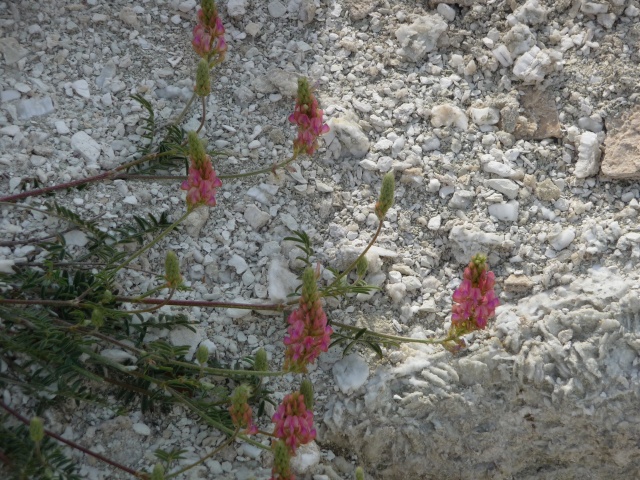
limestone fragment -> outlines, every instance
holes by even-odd
[[[605,152],[602,164],[602,174],[615,179],[640,179],[640,106],[634,109],[612,118],[607,118],[606,122],[608,134],[605,140]]]
[[[575,178],[586,178],[597,174],[600,167],[600,157],[601,153],[600,148],[600,140],[598,139],[598,135],[592,132],[585,132],[580,135],[577,148],[578,152],[578,157],[574,172]]]
[[[562,132],[557,110],[555,99],[551,92],[534,88],[523,88],[524,94],[520,99],[520,104],[522,108],[522,118],[518,118],[515,129],[513,133],[517,139],[537,140],[548,138],[562,138]]]
[[[435,49],[438,40],[440,36],[447,28],[447,24],[441,16],[437,14],[428,14],[428,15],[417,17],[415,21],[410,25],[403,25],[396,30],[395,34],[400,44],[400,48],[397,53],[407,60],[415,62],[422,60],[427,54]]]

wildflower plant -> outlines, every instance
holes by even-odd
[[[305,155],[312,156],[319,150],[319,138],[329,130],[317,98],[307,79],[299,79],[297,99],[288,120],[298,129],[290,157],[252,172],[225,173],[219,152],[208,150],[200,135],[206,115],[206,99],[211,92],[211,70],[224,61],[227,50],[224,24],[213,0],[202,0],[191,44],[200,59],[194,74],[194,93],[172,124],[158,129],[151,104],[141,96],[134,97],[148,113],[138,157],[111,170],[90,177],[0,198],[1,205],[56,218],[84,232],[88,239],[86,249],[71,249],[59,231],[44,239],[15,241],[19,245],[35,245],[42,253],[38,262],[25,262],[0,275],[0,389],[16,389],[33,398],[33,409],[20,412],[2,398],[0,408],[13,420],[0,423],[0,460],[14,472],[28,472],[28,477],[77,478],[75,465],[60,452],[61,443],[135,477],[156,480],[173,478],[212,457],[239,438],[259,448],[270,449],[274,457],[273,480],[295,479],[289,463],[299,447],[315,440],[313,386],[309,378],[303,378],[299,391],[289,392],[277,406],[264,382],[264,377],[301,374],[333,345],[344,346],[344,353],[360,343],[382,355],[381,345],[393,346],[402,342],[437,343],[454,352],[465,344],[461,336],[485,327],[499,304],[494,292],[495,278],[482,255],[475,256],[465,270],[463,282],[453,295],[452,325],[446,338],[438,339],[414,339],[377,333],[364,328],[332,321],[323,308],[323,298],[370,292],[376,288],[365,283],[368,266],[365,256],[376,241],[394,201],[395,181],[392,171],[383,177],[379,197],[374,207],[378,225],[368,244],[351,264],[341,270],[324,265],[334,278],[323,284],[319,279],[320,270],[310,237],[301,230],[284,239],[295,242],[305,267],[301,273],[302,285],[290,301],[267,304],[174,300],[175,293],[186,289],[180,270],[180,259],[172,250],[166,253],[163,273],[153,274],[142,291],[128,292],[118,282],[139,257],[165,239],[197,208],[219,208],[217,193],[235,178],[269,174]],[[200,460],[184,466],[183,450],[155,451],[158,462],[149,472],[140,472],[49,431],[37,414],[61,399],[98,405],[119,412],[135,406],[143,411],[164,411],[179,404],[204,423],[226,434],[228,439]],[[207,347],[202,345],[191,360],[188,349],[148,335],[150,331],[194,327],[186,315],[164,313],[161,306],[246,309],[282,312],[286,318],[283,365],[271,366],[263,348],[239,367],[235,364],[224,365],[210,357]],[[112,179],[174,181],[176,189],[185,191],[184,211],[172,222],[167,214],[135,216],[130,223],[107,229],[98,219],[86,219],[58,203],[17,202],[29,198]],[[180,125],[195,100],[200,98],[202,111],[200,127],[187,133]],[[114,347],[127,353],[130,365],[119,363],[100,352]],[[259,429],[268,402],[277,407],[271,419],[274,428]],[[104,394],[105,384],[114,390],[115,405]],[[183,169],[183,175],[158,175],[159,171]],[[253,437],[258,435],[272,437],[270,447]]]

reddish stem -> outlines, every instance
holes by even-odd
[[[75,449],[100,460],[112,466],[128,473],[138,478],[145,479],[145,480],[149,478],[148,474],[134,470],[128,467],[122,465],[100,454],[94,452],[72,441],[68,440],[53,432],[45,429],[44,433],[48,436]],[[0,399],[0,407],[1,407],[25,425],[30,425],[30,420],[8,406]]]

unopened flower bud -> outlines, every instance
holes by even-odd
[[[113,293],[109,290],[105,290],[102,295],[102,297],[99,303],[106,304],[113,302],[114,298],[114,297]]]
[[[209,357],[209,349],[205,346],[207,345],[200,345],[197,350],[196,353],[196,359],[201,366],[205,366],[207,362]]]
[[[196,168],[200,168],[204,164],[207,159],[206,151],[203,143],[195,131],[188,131],[188,145],[189,155],[196,167]]]
[[[164,480],[165,478],[165,470],[162,464],[158,463],[154,466],[152,473],[151,474],[151,480]]]
[[[179,260],[176,254],[172,251],[168,251],[165,258],[165,277],[170,288],[177,288],[182,282],[182,278],[180,274]]]
[[[209,65],[207,60],[202,59],[199,63],[197,68],[196,77],[196,83],[194,91],[198,96],[203,97],[209,95],[211,91],[211,87]]]
[[[273,445],[273,449],[274,461],[273,470],[274,476],[278,474],[280,478],[291,478],[290,463],[290,454],[289,450],[287,446],[283,440],[277,440]]]
[[[388,172],[383,178],[379,199],[375,206],[375,212],[379,220],[382,221],[393,204],[394,202],[394,197],[395,181],[393,172]]]
[[[100,308],[94,308],[92,312],[91,319],[91,323],[94,327],[98,329],[102,327],[104,324],[104,313],[102,309]]]
[[[317,286],[316,282],[316,278],[314,270],[310,267],[307,267],[303,273],[302,278],[302,297],[306,303],[311,304],[318,300]]]
[[[208,16],[213,15],[216,13],[216,9],[214,0],[202,0],[201,3],[201,7],[204,13]]]
[[[313,410],[314,400],[314,396],[313,383],[308,379],[306,378],[302,380],[299,391],[304,397],[304,401],[305,405],[308,410]]]
[[[365,478],[365,476],[363,468],[359,466],[359,467],[356,468],[355,473],[355,479],[358,480],[364,480]]]
[[[264,348],[260,348],[255,354],[254,365],[254,370],[259,371],[267,371],[269,370],[267,354],[266,350]]]
[[[363,256],[362,256],[357,260],[356,267],[356,272],[359,278],[363,278],[366,273],[368,268],[368,260]]]
[[[38,443],[42,441],[44,437],[44,427],[42,419],[38,417],[33,417],[30,422],[29,430],[31,439],[34,443]]]

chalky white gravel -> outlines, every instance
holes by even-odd
[[[175,250],[191,289],[177,298],[265,302],[281,301],[296,287],[297,249],[282,239],[298,229],[308,232],[322,266],[346,267],[370,240],[377,224],[373,210],[383,173],[396,171],[396,201],[370,258],[368,281],[381,291],[325,303],[330,319],[418,339],[446,333],[452,294],[471,255],[485,251],[497,278],[502,305],[487,331],[474,337],[470,351],[455,357],[437,347],[402,346],[379,361],[364,351],[341,360],[341,351],[327,352],[309,374],[315,385],[319,451],[311,452],[298,478],[318,480],[352,478],[354,466],[361,463],[372,478],[634,478],[640,469],[640,420],[633,403],[640,391],[637,370],[640,342],[639,259],[640,255],[638,124],[639,6],[637,0],[486,1],[276,0],[230,0],[218,3],[230,47],[225,62],[214,73],[203,133],[210,146],[228,153],[215,161],[219,175],[265,167],[290,156],[295,130],[287,119],[293,108],[298,76],[310,78],[331,128],[318,154],[277,173],[224,183],[215,208],[197,211],[181,228],[139,260],[138,266],[160,272],[166,249]],[[97,173],[131,159],[140,143],[145,112],[128,95],[141,94],[153,104],[160,125],[172,120],[192,93],[196,57],[190,48],[196,1],[53,1],[0,2],[0,193],[9,194],[34,177],[47,186]],[[136,469],[150,469],[155,449],[187,448],[187,463],[211,451],[224,437],[176,409],[168,415],[134,413],[115,418],[113,412],[67,405],[45,415],[48,428]],[[285,325],[280,315],[194,308],[188,312],[198,332],[173,332],[168,340],[196,348],[203,341],[221,361],[231,361],[265,347],[275,368],[282,366]],[[87,218],[102,215],[110,229],[147,212],[178,218],[185,210],[184,193],[167,182],[113,181],[55,195],[57,200]],[[239,441],[182,478],[267,479],[270,473],[269,455]],[[16,239],[54,231],[58,220],[0,206],[1,238]],[[39,256],[31,247],[0,248],[0,269]],[[103,465],[74,453],[88,479],[126,478]],[[125,291],[138,293],[153,284],[150,277],[131,270],[119,280]],[[291,375],[269,381],[276,401],[297,387],[298,378]],[[18,391],[3,391],[5,401],[18,408],[30,404]],[[194,106],[185,119],[187,130],[199,126],[201,110]],[[80,247],[87,241],[81,232],[69,232],[66,243]]]

